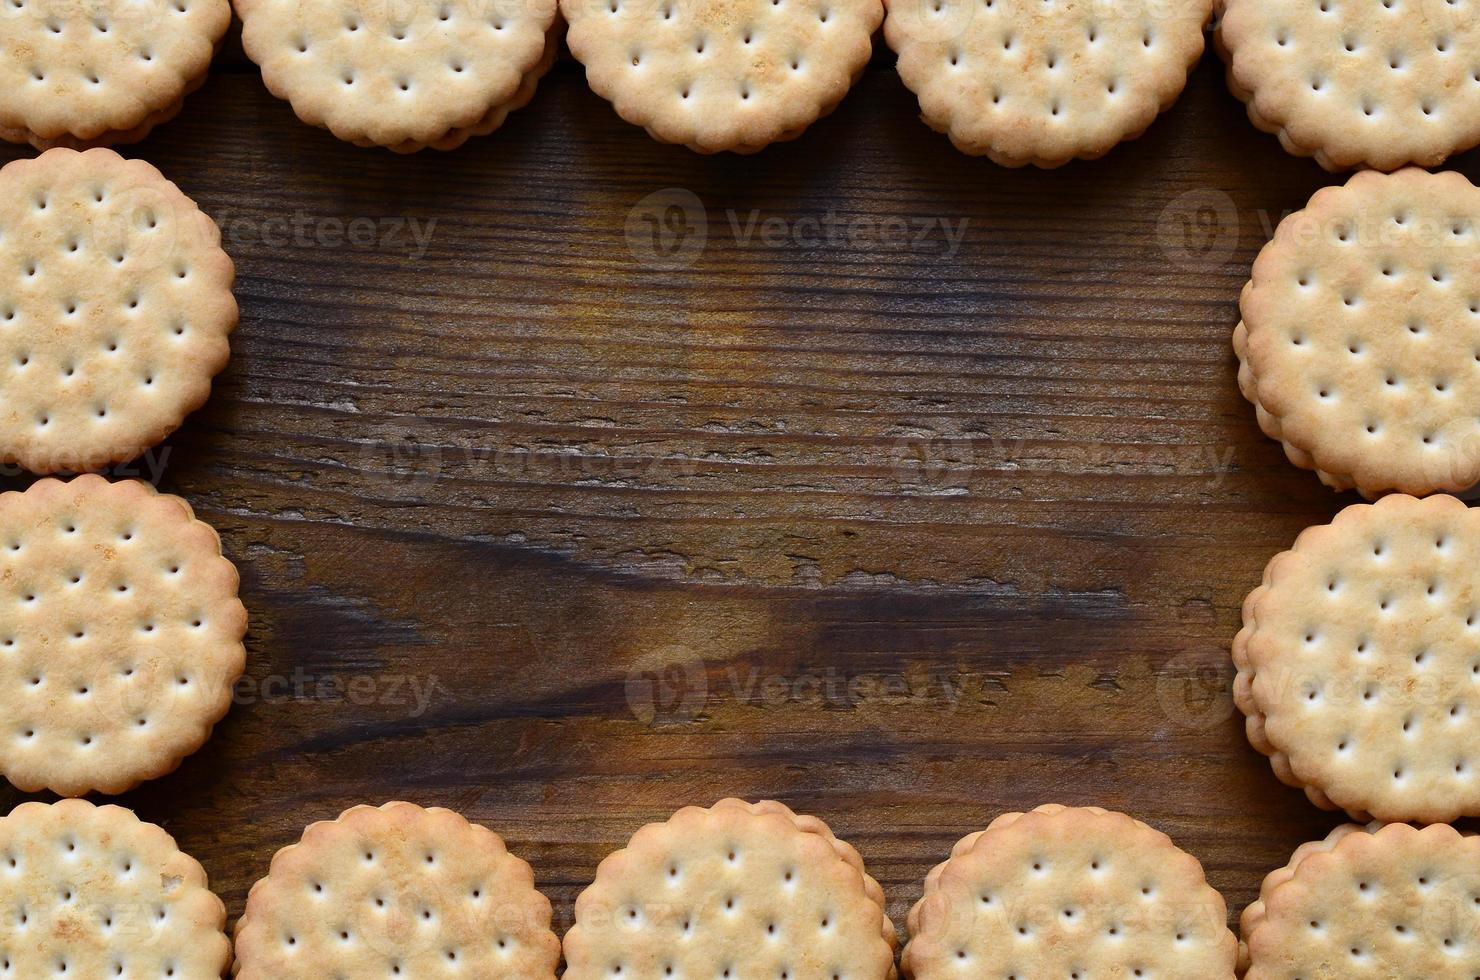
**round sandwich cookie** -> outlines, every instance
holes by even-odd
[[[893,975],[894,928],[885,915],[883,889],[866,873],[858,853],[815,817],[798,815],[774,800],[753,804],[728,798],[709,808],[685,807],[664,823],[648,825],[637,832],[626,847],[603,859],[594,882],[577,899],[574,924],[564,941],[567,980],[664,980],[675,977],[708,977],[735,980],[834,980],[885,980]]]
[[[509,852],[499,835],[446,810],[393,801],[380,807],[356,806],[331,822],[317,822],[305,830],[301,842],[278,851],[267,875],[250,889],[245,912],[237,925],[234,976],[243,980],[332,980],[336,978],[518,978],[522,980],[554,980],[561,947],[551,928],[552,904],[536,889],[530,865]]]
[[[1259,898],[1243,913],[1241,959],[1245,980],[1315,980],[1328,977],[1343,980],[1471,980],[1480,974],[1480,840],[1444,824],[1418,829],[1405,824],[1345,825],[1334,830],[1324,841],[1305,844],[1296,851],[1289,865],[1266,876]]]
[[[1204,30],[1212,14],[1212,0],[1132,0],[1108,4],[1097,0],[889,0],[885,37],[897,55],[900,78],[919,98],[924,121],[968,154],[985,155],[1000,165],[1056,167],[1073,160],[1099,158],[1121,142],[1138,137],[1178,98],[1204,49]]]
[[[364,147],[381,146],[405,154],[427,148],[453,150],[474,135],[488,135],[500,127],[510,113],[527,105],[558,52],[557,0],[523,0],[517,3],[440,2],[401,4],[364,0],[322,0],[308,5],[294,0],[235,0],[246,54],[260,67],[267,87],[276,97],[288,100],[301,121],[330,130],[338,138]]]
[[[1258,129],[1277,135],[1288,153],[1312,157],[1330,172],[1365,167],[1389,172],[1411,164],[1434,168],[1453,154],[1480,144],[1480,0],[1221,0],[1225,8],[1215,37],[1228,67],[1229,88],[1248,105],[1249,118]]]
[[[1235,692],[1252,744],[1271,759],[1276,774],[1324,809],[1344,809],[1356,819],[1437,823],[1480,814],[1480,513],[1449,495],[1420,498],[1394,494],[1372,504],[1347,507],[1330,523],[1305,530],[1292,548],[1270,561],[1261,584],[1244,602],[1244,625],[1234,642],[1233,656],[1238,669]]]
[[[175,978],[179,980],[217,980],[231,961],[224,903],[208,889],[207,875],[197,861],[181,852],[170,835],[156,825],[140,821],[131,810],[115,806],[96,806],[83,800],[65,800],[55,804],[24,803],[0,819],[0,977],[33,980],[44,978]]]
[[[204,83],[214,52],[232,18],[228,0],[6,0],[0,11],[0,140],[29,143],[38,148],[99,146],[135,142],[180,112],[186,96]]]
[[[1407,169],[1391,175],[1363,171],[1343,186],[1321,189],[1303,210],[1282,221],[1272,242],[1260,253],[1241,298],[1242,319],[1232,343],[1241,363],[1239,381],[1266,435],[1282,442],[1292,463],[1316,471],[1324,483],[1338,490],[1357,489],[1368,498],[1394,491],[1416,495],[1465,491],[1480,482],[1480,191],[1460,174]]]
[[[221,552],[220,538],[178,497],[160,494],[144,481],[111,482],[92,474],[67,482],[44,478],[25,491],[0,494],[0,774],[22,790],[78,797],[89,792],[120,793],[175,770],[184,758],[200,748],[230,707],[234,685],[244,672],[246,612],[238,597],[238,573]]]
[[[209,397],[212,380],[230,359],[228,337],[238,321],[238,309],[232,294],[234,266],[220,246],[219,228],[149,163],[124,159],[109,149],[52,149],[34,159],[13,161],[0,170],[0,461],[40,473],[87,471],[134,459],[169,435]]]
[[[923,896],[909,915],[910,940],[902,957],[905,976],[920,980],[968,976],[1032,978],[1158,977],[1170,980],[1234,980],[1238,942],[1227,925],[1224,899],[1207,883],[1201,864],[1160,832],[1124,814],[1098,809],[1045,805],[1029,813],[1008,813],[957,843],[950,858],[928,874]]]
[[[586,66],[589,85],[627,121],[643,127],[659,142],[685,145],[699,153],[754,153],[773,143],[793,139],[839,104],[872,57],[872,36],[884,18],[882,0],[734,0],[722,4],[706,0],[561,0],[561,9],[569,25],[568,44],[574,56]]]

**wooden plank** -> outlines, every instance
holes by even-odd
[[[504,131],[453,153],[403,157],[354,149],[301,125],[236,61],[191,99],[184,116],[133,151],[161,166],[222,223],[239,266],[244,322],[215,399],[169,444],[162,480],[221,529],[253,615],[250,673],[238,705],[211,743],[176,774],[123,798],[201,858],[235,915],[275,850],[350,804],[400,798],[454,807],[500,831],[535,867],[563,922],[601,857],[645,822],[726,795],[776,798],[824,818],[862,850],[901,921],[930,865],[999,812],[1049,801],[1104,804],[1147,818],[1201,858],[1237,913],[1295,846],[1338,822],[1282,787],[1246,743],[1229,699],[1227,652],[1243,597],[1270,556],[1348,502],[1286,463],[1237,394],[1228,340],[1248,265],[1278,219],[1331,179],[1251,129],[1209,59],[1170,118],[1100,163],[1015,173],[960,155],[918,123],[912,99],[887,66],[870,71],[844,107],[800,141],[751,158],[701,158],[619,122],[567,61]],[[648,196],[673,187],[695,194],[707,212],[707,243],[688,269],[656,268],[627,225]],[[830,214],[840,240],[816,240]],[[965,234],[950,246],[939,219]],[[0,811],[22,798],[0,788]],[[1480,176],[1474,153],[1456,165]]]

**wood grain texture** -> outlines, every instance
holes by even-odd
[[[882,56],[839,112],[798,141],[750,158],[706,158],[655,144],[589,92],[576,65],[563,63],[504,131],[454,153],[403,157],[356,149],[301,125],[231,54],[181,118],[132,151],[163,168],[225,226],[245,318],[215,398],[170,444],[161,486],[184,495],[222,532],[252,614],[249,679],[218,735],[178,773],[123,798],[202,860],[235,916],[275,849],[351,804],[399,798],[454,807],[504,834],[555,901],[562,926],[599,860],[645,822],[727,795],[776,798],[823,818],[862,851],[901,922],[931,864],[998,813],[1051,801],[1122,808],[1154,824],[1201,858],[1236,914],[1295,846],[1339,822],[1280,785],[1245,740],[1230,701],[1228,651],[1242,599],[1272,555],[1349,502],[1287,463],[1238,396],[1228,339],[1250,262],[1278,219],[1333,179],[1252,129],[1209,57],[1178,106],[1145,137],[1098,163],[1013,172],[958,154],[919,122],[914,103]],[[708,244],[689,269],[653,268],[626,233],[634,206],[669,187],[697,194],[708,215]],[[877,240],[885,221],[968,223],[958,249]],[[844,242],[812,240],[828,214],[859,223]],[[436,223],[423,251],[394,222]],[[1455,166],[1480,177],[1475,154]],[[22,798],[0,788],[0,811]]]

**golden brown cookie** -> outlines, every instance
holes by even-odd
[[[1292,463],[1315,470],[1333,489],[1355,489],[1370,497],[1393,491],[1422,495],[1441,491],[1462,492],[1480,482],[1480,191],[1461,175],[1408,169],[1395,174],[1359,173],[1344,186],[1322,189],[1303,210],[1285,219],[1259,257],[1241,299],[1243,320],[1233,336],[1243,394],[1254,404],[1262,430],[1283,444]]]
[[[230,707],[234,685],[244,672],[246,612],[238,597],[238,571],[222,554],[217,532],[198,520],[182,498],[160,494],[140,480],[112,483],[91,474],[66,483],[44,478],[26,491],[0,494],[0,774],[21,789],[76,797],[89,792],[119,793],[171,772],[202,745]]]
[[[564,941],[568,980],[622,977],[626,980],[659,980],[683,976],[754,980],[786,977],[790,980],[886,980],[892,973],[894,930],[884,914],[882,889],[866,874],[856,850],[836,839],[819,819],[797,815],[779,803],[724,800],[710,808],[686,807],[662,824],[649,824],[599,866],[595,882],[577,898],[576,921]]]
[[[1332,171],[1364,167],[1390,171],[1412,164],[1433,168],[1442,165],[1451,154],[1480,144],[1480,0],[1225,0],[1218,32],[1219,46],[1229,64],[1229,88],[1248,105],[1250,120],[1262,131],[1277,134],[1288,153],[1312,157]]]
[[[204,83],[211,59],[232,18],[228,0],[33,0],[5,0],[0,15],[0,139],[30,143],[38,148],[100,146],[139,141],[179,112],[187,95]]]
[[[561,0],[561,8],[569,25],[568,44],[575,57],[585,65],[591,89],[612,103],[624,120],[643,127],[658,141],[685,145],[698,152],[755,152],[773,143],[794,138],[840,103],[872,56],[872,36],[883,19],[882,0],[734,0],[723,4],[705,0]]]
[[[1343,980],[1471,980],[1480,973],[1480,840],[1439,824],[1419,830],[1404,824],[1364,827],[1353,824],[1338,828],[1324,841],[1301,846],[1288,866],[1267,876],[1258,899],[1242,915],[1244,980],[1291,980],[1295,978],[1339,978]]]
[[[1075,158],[1096,159],[1123,141],[1138,137],[1177,99],[1204,48],[1204,29],[1211,16],[1212,0],[1128,0],[1111,4],[1092,0],[889,0],[885,36],[898,55],[901,80],[919,96],[924,122],[948,136],[959,149],[1007,166],[1057,167]]]
[[[451,150],[472,136],[489,134],[533,97],[537,83],[553,62],[557,49],[556,0],[526,0],[520,3],[471,4],[454,1],[390,5],[374,0],[326,0],[307,6],[292,0],[234,0],[243,24],[243,45],[260,69],[271,93],[290,102],[299,118],[360,146],[383,146],[399,152],[412,152],[428,147]]]
[[[219,228],[177,187],[144,161],[126,160],[110,150],[53,149],[34,159],[14,161],[0,169],[0,463],[17,463],[34,473],[82,472],[133,459],[167,437],[209,397],[213,377],[225,367],[238,311],[232,292],[234,265],[220,246]]]
[[[206,874],[198,862],[179,851],[175,842],[162,828],[139,820],[132,811],[115,806],[96,806],[83,800],[65,800],[56,804],[24,803],[0,819],[0,976],[8,980],[171,978],[178,980],[212,980],[221,976],[230,959],[230,945],[224,932],[226,909],[209,889]]]
[[[333,821],[312,824],[299,842],[276,853],[268,875],[251,888],[245,913],[237,925],[234,976],[244,980],[357,980],[374,977],[443,978],[461,977],[554,980],[560,943],[551,929],[551,904],[535,887],[530,865],[510,853],[499,836],[449,810],[393,801],[380,807],[356,806]]]
[[[1233,980],[1238,943],[1227,927],[1225,900],[1207,884],[1201,864],[1161,833],[1124,814],[1098,809],[1045,805],[1029,813],[1008,813],[957,843],[950,858],[929,873],[923,896],[909,915],[910,938],[902,960],[905,975],[916,980],[969,977],[1065,978],[1158,977],[1170,980]]]
[[[1355,818],[1436,823],[1480,814],[1480,570],[1480,514],[1453,497],[1390,495],[1373,504],[1348,507],[1330,524],[1307,529],[1289,550],[1270,561],[1262,584],[1244,602],[1244,626],[1235,641],[1236,700],[1248,718],[1248,735],[1285,783],[1304,790],[1313,802],[1326,809],[1344,809]]]

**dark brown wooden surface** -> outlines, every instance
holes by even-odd
[[[161,482],[221,530],[252,614],[249,676],[228,721],[178,773],[122,798],[202,860],[235,916],[275,850],[351,804],[401,799],[456,808],[505,834],[555,901],[561,928],[599,860],[645,822],[728,795],[775,798],[825,819],[860,848],[899,921],[953,841],[1004,811],[1051,801],[1122,808],[1162,828],[1201,859],[1236,914],[1294,847],[1339,822],[1281,786],[1246,742],[1229,698],[1228,644],[1266,560],[1347,502],[1285,462],[1238,396],[1229,342],[1239,289],[1272,224],[1331,178],[1251,128],[1209,56],[1180,104],[1145,137],[1097,163],[1012,172],[959,154],[926,129],[884,56],[839,111],[798,142],[749,158],[694,156],[620,122],[565,61],[504,131],[452,153],[404,157],[353,148],[302,125],[231,55],[178,120],[130,152],[155,162],[226,227],[244,318],[215,398],[170,444]],[[689,270],[654,268],[629,247],[628,214],[650,193],[688,189],[708,209],[708,245]],[[970,221],[958,252],[854,238],[837,244],[743,238],[752,210],[795,231],[802,219]],[[436,223],[424,254],[393,223]],[[1475,153],[1454,166],[1480,177]],[[0,788],[0,811],[22,798]]]

